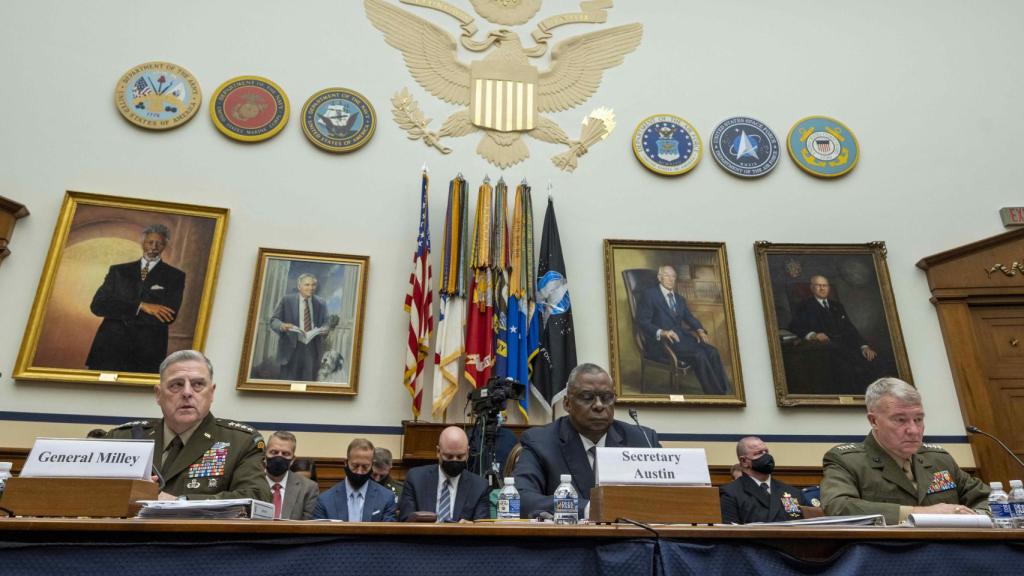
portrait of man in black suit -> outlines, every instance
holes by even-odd
[[[636,321],[649,340],[666,343],[674,353],[692,367],[705,394],[730,394],[731,386],[718,351],[710,342],[707,330],[690,310],[685,299],[676,289],[677,274],[674,267],[665,265],[658,269],[658,284],[645,289],[638,301]],[[667,354],[659,347],[651,347],[644,352],[660,360]]]
[[[157,373],[161,362],[168,355],[168,326],[178,318],[185,287],[186,273],[162,260],[161,255],[171,241],[170,229],[160,224],[154,224],[144,229],[141,242],[143,253],[140,259],[110,266],[103,283],[95,293],[90,306],[91,313],[103,318],[93,340],[86,362],[86,368],[93,370],[124,372]]]

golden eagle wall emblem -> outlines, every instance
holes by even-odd
[[[516,33],[506,28],[493,29],[481,40],[472,39],[477,31],[474,17],[442,0],[399,0],[405,4],[437,9],[461,22],[460,45],[471,52],[488,52],[484,58],[468,63],[458,60],[456,39],[440,27],[385,0],[364,0],[367,16],[389,44],[400,50],[414,79],[428,92],[450,104],[465,107],[447,118],[437,132],[429,130],[430,118],[426,118],[406,88],[392,96],[394,119],[414,139],[418,139],[446,154],[452,150],[442,145],[443,138],[465,136],[478,131],[483,133],[476,150],[485,160],[504,169],[530,157],[523,133],[545,142],[566,145],[569,149],[551,159],[561,170],[575,170],[578,158],[612,131],[615,119],[610,109],[597,109],[585,118],[579,140],[572,140],[556,123],[541,114],[572,109],[584,103],[596,92],[605,71],[618,65],[641,43],[642,25],[635,23],[578,35],[553,46],[548,69],[541,71],[530,60],[546,55],[552,29],[566,24],[603,23],[612,0],[581,1],[579,12],[556,15],[540,22],[532,34],[533,46],[525,47]],[[523,24],[540,8],[540,0],[471,0],[474,7],[487,20],[501,24]]]

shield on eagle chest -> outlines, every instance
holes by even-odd
[[[471,115],[473,124],[480,127],[505,132],[533,130],[536,114],[536,89],[538,78],[538,70],[532,66],[489,61],[485,60],[471,63]]]

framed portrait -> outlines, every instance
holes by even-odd
[[[866,387],[878,378],[889,375],[913,383],[886,262],[886,248],[883,242],[860,244],[775,244],[763,241],[754,243],[769,343],[778,406],[862,405]]]
[[[650,404],[745,405],[745,401],[725,245],[717,242],[688,242],[604,240],[611,372],[621,404]]]
[[[67,191],[65,196],[15,366],[14,378],[24,380],[141,385],[157,384],[159,363],[172,351],[204,348],[229,209]]]
[[[260,248],[249,311],[237,388],[241,390],[348,395],[357,395],[362,330],[369,257]]]

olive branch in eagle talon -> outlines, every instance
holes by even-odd
[[[432,95],[450,104],[465,107],[447,118],[438,133],[428,131],[429,122],[406,89],[393,98],[395,121],[414,139],[421,139],[428,145],[448,153],[439,142],[442,138],[464,136],[479,131],[483,133],[476,148],[477,154],[496,166],[505,169],[530,157],[523,134],[545,142],[566,145],[569,150],[551,159],[562,170],[576,169],[578,159],[611,130],[604,118],[587,122],[579,140],[571,140],[559,125],[541,114],[569,110],[586,102],[598,90],[604,71],[623,63],[625,55],[636,49],[642,39],[642,26],[637,23],[618,26],[575,36],[556,44],[551,51],[550,66],[542,72],[530,64],[530,58],[545,53],[532,47],[525,50],[517,33],[505,28],[490,31],[484,41],[477,43],[488,55],[468,64],[457,59],[458,44],[452,35],[437,25],[384,0],[364,0],[367,17],[383,34],[386,42],[400,51],[410,72],[419,85]]]

